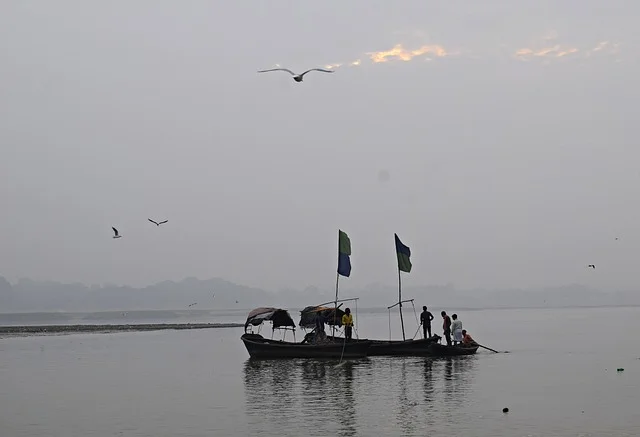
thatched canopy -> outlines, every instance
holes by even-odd
[[[295,324],[287,310],[270,307],[262,307],[254,309],[250,312],[245,323],[245,330],[250,325],[257,326],[261,324],[265,321],[271,321],[273,329],[284,327],[291,327],[295,328]]]
[[[334,307],[320,306],[308,306],[301,311],[301,318],[299,324],[300,327],[307,328],[311,328],[315,327],[317,317],[323,317],[325,323],[329,325],[342,326],[342,316],[344,315],[344,311],[338,308],[334,312]]]

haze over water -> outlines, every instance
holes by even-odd
[[[632,333],[640,329],[640,308],[485,310],[459,313],[465,327],[482,344],[511,353],[496,354],[481,349],[476,356],[454,359],[392,358],[376,357],[342,364],[310,360],[252,362],[240,340],[241,328],[182,331],[18,337],[0,339],[0,434],[14,437],[79,436],[193,437],[198,436],[307,436],[324,435],[359,436],[537,436],[584,437],[631,436],[640,434],[640,342]],[[388,315],[360,313],[357,327],[361,337],[388,338]],[[417,328],[411,309],[404,313],[409,338]],[[397,313],[392,313],[392,337],[401,337]],[[505,416],[501,411],[503,406],[511,409]],[[266,326],[262,334],[271,335]]]

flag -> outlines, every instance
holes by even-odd
[[[338,267],[337,272],[341,275],[346,277],[350,277],[351,267],[350,259],[351,251],[351,245],[350,240],[346,233],[340,230],[339,231],[338,258]]]
[[[411,253],[409,247],[404,245],[400,240],[396,234],[394,234],[395,238],[395,243],[398,263],[398,267],[400,271],[409,272],[411,271],[412,265],[410,259]]]

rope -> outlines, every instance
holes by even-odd
[[[359,338],[357,329],[358,321],[358,303],[357,305],[358,300],[356,298],[355,303],[355,311],[356,319],[354,329],[356,332],[356,336],[357,340]]]
[[[413,338],[414,340],[420,330],[420,326],[418,326],[418,328],[415,334],[414,334]]]
[[[341,354],[340,359],[338,365],[341,364],[344,352],[344,351],[346,344],[346,335],[344,338],[342,351]]]
[[[389,341],[391,341],[391,310],[389,309],[388,308],[389,325]]]
[[[416,320],[417,325],[421,324],[419,322],[415,308],[414,301],[412,300],[411,302],[413,307],[414,315],[414,316]]]

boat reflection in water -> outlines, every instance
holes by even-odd
[[[474,356],[437,358],[401,357],[368,358],[348,361],[303,359],[277,360],[264,360],[248,359],[244,365],[244,378],[246,407],[249,424],[262,431],[265,436],[290,435],[292,430],[300,430],[300,435],[313,435],[316,429],[323,435],[349,436],[360,435],[424,435],[443,422],[443,412],[448,421],[455,421],[466,406],[469,392],[473,389],[476,360]]]
[[[305,425],[300,435],[308,434],[306,430],[321,429],[328,435],[351,436],[356,435],[356,412],[360,403],[357,398],[355,387],[357,379],[355,369],[362,364],[362,360],[354,362],[344,361],[340,364],[336,361],[301,359],[281,360],[258,360],[249,358],[244,365],[244,378],[246,407],[250,425],[254,425],[266,435],[286,435],[295,429],[300,429],[300,423]]]

